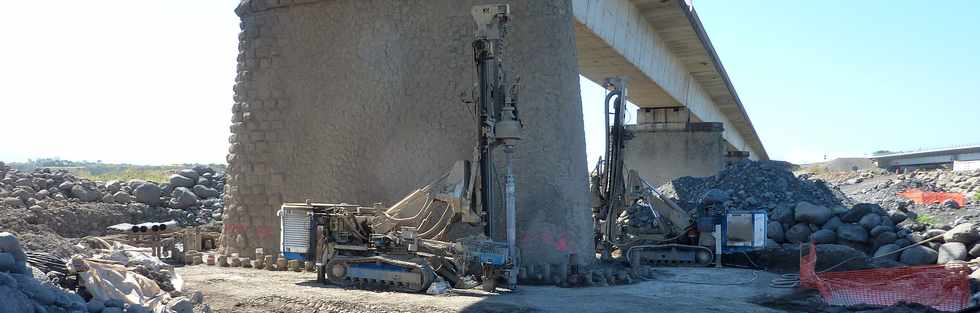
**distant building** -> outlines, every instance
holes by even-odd
[[[974,145],[945,148],[921,150],[920,151],[891,153],[872,156],[871,159],[881,168],[896,172],[904,172],[917,169],[929,169],[944,168],[959,171],[980,169],[980,144]]]

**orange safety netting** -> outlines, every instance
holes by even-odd
[[[897,194],[911,200],[917,204],[924,204],[941,203],[949,199],[954,200],[961,207],[965,205],[965,198],[962,193],[944,192],[926,192],[916,189],[910,189]]]
[[[918,303],[945,311],[957,311],[968,307],[970,298],[969,267],[964,264],[955,264],[876,269],[836,272],[817,273],[815,267],[817,259],[815,247],[811,242],[808,255],[800,257],[800,277],[801,287],[818,289],[824,300],[833,305],[853,305],[858,304],[891,305],[901,302]]]

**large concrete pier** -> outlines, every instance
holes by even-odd
[[[459,99],[474,90],[475,74],[471,44],[475,28],[469,9],[475,4],[511,2],[513,17],[503,60],[512,78],[521,77],[520,113],[525,125],[525,139],[518,145],[515,160],[518,194],[518,240],[525,264],[535,265],[563,263],[571,253],[588,263],[594,250],[588,196],[585,147],[572,7],[571,1],[468,1],[452,0],[404,1],[361,0],[295,1],[244,1],[237,11],[241,18],[240,49],[230,152],[228,156],[230,179],[222,244],[225,252],[251,255],[255,248],[264,248],[267,253],[278,251],[279,224],[275,213],[282,201],[314,201],[391,204],[411,191],[444,173],[457,159],[472,159],[477,136],[473,109]]]

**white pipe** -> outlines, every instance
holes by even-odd
[[[517,260],[516,235],[516,189],[515,178],[512,172],[512,156],[513,150],[511,145],[505,147],[506,165],[505,192],[506,236],[508,250],[508,254],[513,262],[512,268],[508,272],[508,284],[511,289],[516,288],[517,282],[517,268],[518,264]]]

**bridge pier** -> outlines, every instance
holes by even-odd
[[[537,266],[561,263],[574,253],[582,263],[590,263],[594,252],[587,180],[585,145],[571,2],[566,0],[480,1],[309,0],[245,1],[236,10],[242,20],[228,164],[229,180],[222,251],[250,256],[257,247],[274,254],[278,251],[279,224],[276,211],[282,202],[322,201],[369,204],[380,202],[390,205],[409,192],[444,173],[457,159],[472,159],[477,136],[473,109],[460,101],[460,94],[472,92],[475,77],[471,44],[475,27],[469,12],[473,4],[510,2],[514,16],[504,57],[511,78],[521,77],[520,114],[525,124],[525,137],[516,150],[514,161],[518,192],[518,242],[526,264]]]

